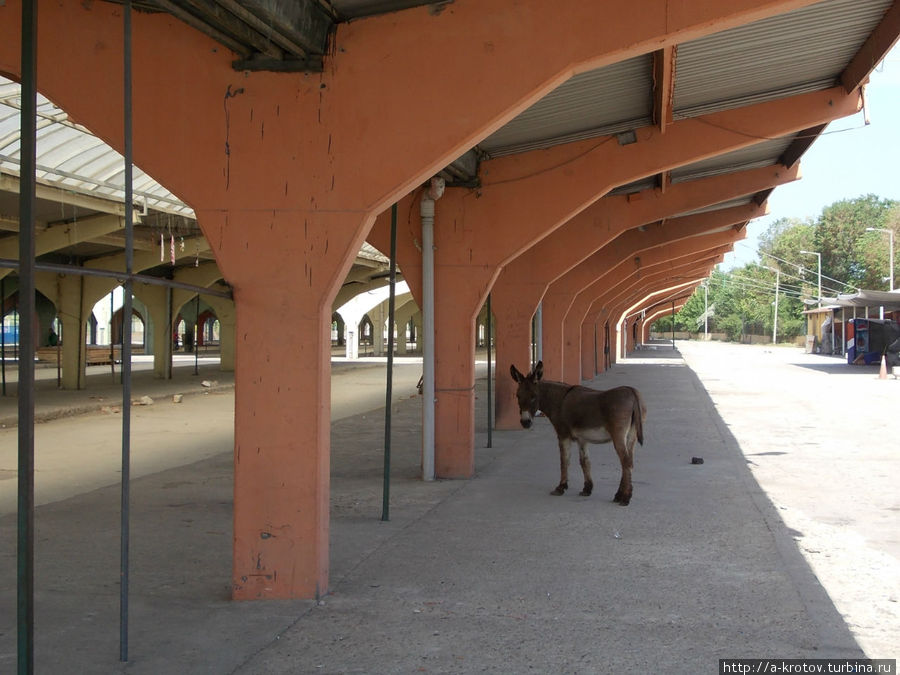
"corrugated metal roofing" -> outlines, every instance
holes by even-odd
[[[791,135],[776,139],[768,139],[744,148],[696,162],[674,169],[671,173],[671,180],[673,184],[705,177],[766,166],[774,165],[794,139],[795,135]]]
[[[681,44],[677,51],[673,117],[677,119],[695,116],[830,87],[892,4],[892,0],[873,0],[867,3],[856,0],[827,0],[805,8]]]
[[[43,96],[38,95],[37,165],[36,178],[39,183],[71,191],[120,201],[124,201],[124,158],[85,128],[69,121],[66,113]],[[18,176],[20,168],[20,126],[19,117],[21,101],[19,84],[0,76],[0,172]],[[193,217],[192,209],[136,166],[133,171],[134,201],[158,211]]]
[[[493,157],[542,148],[557,144],[625,131],[650,124],[652,110],[652,56],[647,54],[599,69],[576,75],[516,117],[482,142],[479,147]]]

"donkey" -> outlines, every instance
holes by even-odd
[[[587,444],[612,442],[619,458],[622,470],[620,482],[614,501],[624,506],[629,504],[633,492],[631,478],[633,463],[633,452],[635,440],[643,445],[643,423],[646,417],[646,408],[639,392],[630,386],[621,386],[604,392],[580,386],[542,380],[543,366],[540,360],[528,375],[524,375],[511,364],[509,372],[518,385],[516,394],[520,411],[520,422],[524,428],[529,429],[539,408],[548,417],[557,434],[560,456],[561,479],[559,485],[550,493],[558,496],[563,494],[568,487],[569,446],[573,440],[578,443],[580,464],[584,474],[584,486],[580,496],[590,496],[593,488]]]

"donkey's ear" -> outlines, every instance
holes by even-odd
[[[519,382],[525,378],[516,368],[513,363],[510,366],[510,373],[514,381]]]
[[[536,380],[541,380],[543,373],[543,366],[542,361],[538,361],[533,371],[535,376]]]

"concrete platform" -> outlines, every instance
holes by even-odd
[[[601,389],[628,383],[642,390],[649,410],[644,447],[638,448],[632,505],[622,508],[611,501],[618,482],[617,460],[610,446],[593,446],[594,496],[579,498],[581,471],[573,460],[570,493],[558,498],[548,494],[558,481],[558,455],[550,423],[541,418],[532,431],[494,431],[492,449],[486,443],[484,380],[478,380],[476,478],[466,481],[419,481],[420,397],[408,396],[394,406],[391,521],[381,522],[383,413],[358,414],[332,424],[331,592],[320,601],[234,603],[229,600],[232,460],[229,448],[205,460],[149,474],[133,482],[129,664],[118,662],[118,486],[111,485],[37,508],[36,655],[38,673],[499,673],[716,672],[718,659],[742,657],[815,658],[864,656],[847,626],[806,563],[788,529],[751,474],[737,444],[696,377],[674,350],[658,349],[616,367],[590,383]],[[10,672],[15,662],[15,515],[0,517],[0,672]],[[232,398],[223,391],[203,398],[206,405],[227,405]]]

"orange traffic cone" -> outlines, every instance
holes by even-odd
[[[881,365],[880,366],[879,379],[887,379],[887,373],[885,355],[882,355]]]

